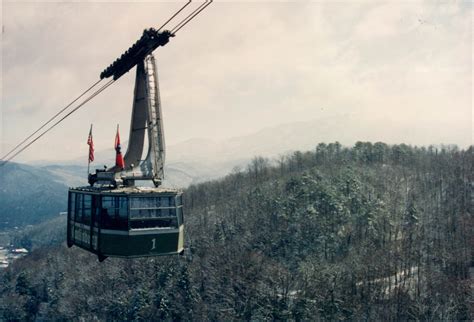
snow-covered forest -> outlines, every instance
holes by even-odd
[[[258,156],[244,169],[236,169],[224,178],[191,186],[185,190],[186,255],[127,260],[110,258],[100,264],[95,256],[75,247],[69,250],[57,235],[65,234],[65,227],[56,220],[49,226],[43,222],[40,235],[31,230],[14,239],[21,246],[27,246],[32,252],[0,272],[0,320],[125,320],[264,320],[268,319],[313,320],[404,320],[411,319],[434,320],[472,320],[474,316],[472,305],[473,222],[474,154],[473,146],[464,151],[454,147],[417,147],[379,143],[358,142],[353,148],[346,148],[337,143],[319,144],[313,151],[292,153],[273,162]]]

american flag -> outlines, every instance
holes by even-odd
[[[89,146],[89,159],[88,157],[89,163],[93,161],[94,161],[94,147],[92,133],[92,123],[91,126],[88,138],[87,143]]]

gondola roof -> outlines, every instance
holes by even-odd
[[[158,193],[163,194],[169,193],[174,194],[181,192],[183,192],[179,189],[175,189],[162,187],[148,187],[126,186],[118,187],[116,188],[109,186],[102,187],[98,186],[85,186],[79,187],[70,188],[71,190],[88,193],[125,194],[148,194],[146,193],[154,194]]]

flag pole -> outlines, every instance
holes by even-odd
[[[87,174],[87,178],[89,178],[90,170],[90,161],[91,163],[90,154],[90,142],[91,144],[90,140],[92,140],[92,132],[93,124],[91,124],[88,140],[89,149],[88,150],[88,163]]]

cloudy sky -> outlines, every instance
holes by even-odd
[[[264,128],[288,123],[351,115],[371,122],[381,141],[402,142],[421,145],[451,143],[464,147],[472,143],[472,3],[468,1],[282,1],[217,1],[177,34],[167,45],[154,51],[159,63],[160,83],[167,143],[172,144],[192,138],[227,138],[246,135]],[[2,155],[95,81],[102,70],[139,38],[144,28],[160,26],[184,1],[73,1],[2,1],[2,91],[0,149]],[[90,123],[94,123],[94,140],[97,149],[110,148],[113,144],[116,124],[120,123],[123,140],[128,136],[134,76],[132,71],[24,152],[17,160],[52,159],[70,159],[87,153],[86,141]],[[388,128],[397,135],[389,139],[384,135]],[[418,131],[405,131],[415,127]]]

